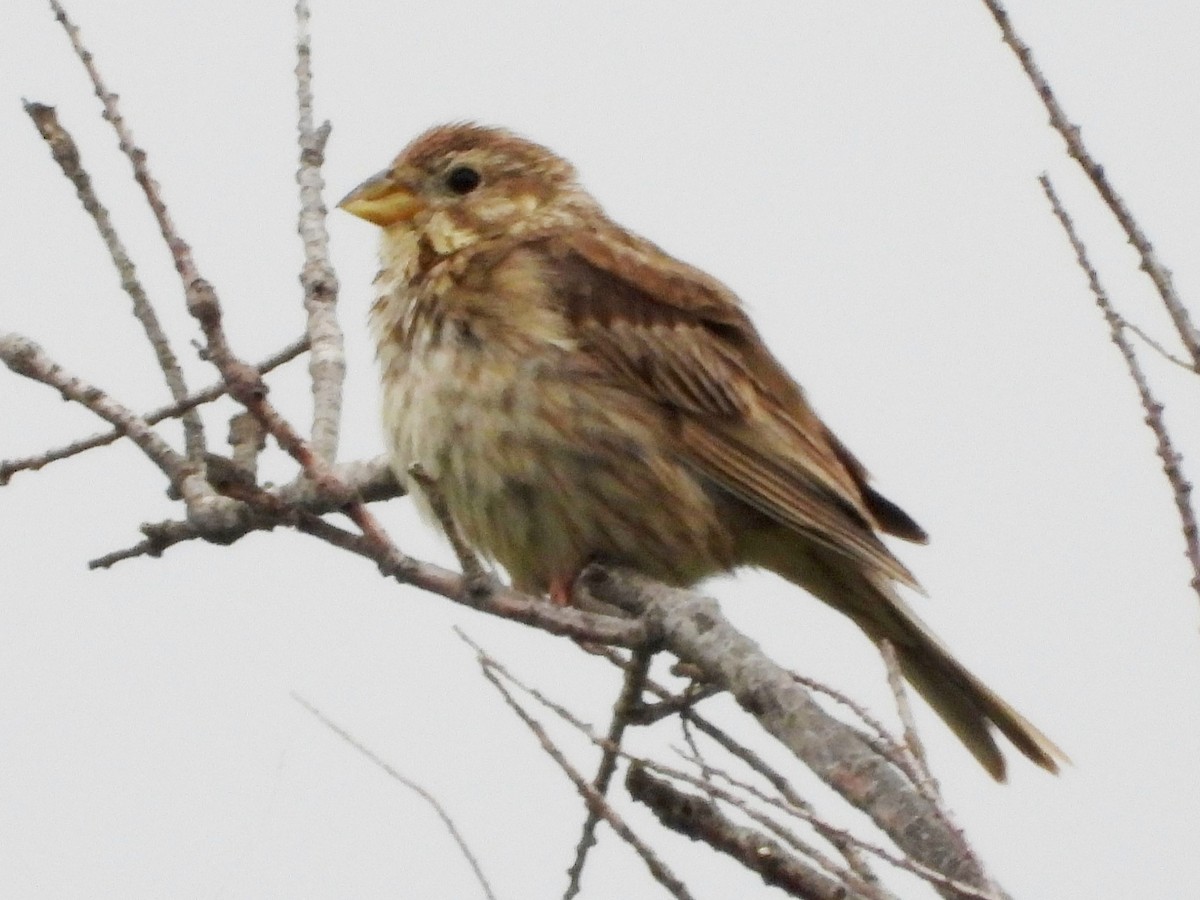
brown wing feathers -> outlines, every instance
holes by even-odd
[[[873,534],[876,525],[914,539],[924,534],[901,510],[865,485],[866,472],[812,412],[797,387],[771,358],[740,309],[727,297],[705,297],[705,291],[724,291],[708,278],[676,280],[637,265],[636,248],[625,248],[630,258],[621,259],[622,278],[613,273],[612,243],[557,240],[544,245],[548,271],[583,345],[622,379],[657,402],[680,412],[680,441],[695,465],[733,494],[775,520],[904,583],[915,585],[915,579]],[[769,384],[749,393],[738,387],[752,384],[765,362]]]

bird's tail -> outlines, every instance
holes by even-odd
[[[858,622],[874,640],[885,638],[893,643],[902,673],[994,778],[1004,782],[1006,773],[1005,760],[995,740],[990,726],[994,726],[1026,757],[1048,771],[1058,773],[1060,764],[1069,760],[1057,745],[961,664],[895,592],[889,585],[879,591],[889,602],[887,617],[893,621],[879,626],[872,622]]]
[[[785,542],[770,540],[755,543],[755,561],[794,582],[855,621],[876,642],[887,639],[893,645],[903,674],[990,774],[999,781],[1005,780],[1006,764],[991,728],[995,726],[1017,749],[1037,765],[1056,773],[1061,763],[1069,762],[1067,756],[1044,734],[956,660],[945,645],[926,626],[885,578],[864,574],[856,564],[827,549],[810,546],[798,551],[794,538]]]

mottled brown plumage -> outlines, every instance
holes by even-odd
[[[870,487],[866,470],[816,416],[800,389],[768,351],[733,293],[714,279],[616,225],[578,184],[572,167],[549,150],[501,130],[466,124],[437,127],[418,138],[383,172],[358,187],[340,205],[383,228],[377,298],[370,312],[382,369],[384,423],[393,466],[400,480],[418,462],[437,479],[453,518],[471,544],[507,568],[516,587],[565,601],[576,574],[592,560],[624,565],[682,586],[740,565],[758,565],[777,572],[849,616],[872,638],[892,641],[905,674],[995,778],[1004,778],[1004,761],[990,730],[994,724],[1030,759],[1053,772],[1064,756],[1056,746],[960,665],[900,598],[893,583],[918,587],[910,571],[882,544],[878,531],[923,543],[927,536],[909,516]]]

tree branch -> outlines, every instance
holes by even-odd
[[[1163,418],[1163,407],[1154,396],[1131,343],[1125,337],[1125,322],[1114,309],[1083,244],[1076,232],[1072,220],[1062,205],[1048,176],[1042,175],[1039,180],[1048,199],[1075,252],[1077,263],[1087,277],[1090,289],[1109,327],[1111,339],[1118,349],[1137,388],[1146,417],[1145,422],[1155,436],[1156,451],[1162,462],[1164,472],[1172,490],[1185,541],[1185,555],[1192,569],[1191,587],[1200,597],[1200,532],[1191,502],[1192,485],[1182,472],[1182,457],[1175,449]]]
[[[61,124],[53,107],[25,101],[24,107],[65,175],[74,185],[80,201],[95,223],[119,275],[122,287],[132,301],[134,315],[142,325],[176,405],[183,403],[188,394],[184,376],[156,313],[137,276],[136,269],[112,223],[107,210],[95,194],[90,177],[82,165],[80,152],[72,136]],[[205,438],[201,418],[192,405],[181,409],[188,458],[197,464],[202,460],[205,449]]]
[[[167,477],[187,503],[189,519],[206,532],[214,535],[235,532],[243,526],[245,511],[241,504],[216,494],[200,472],[197,465],[178,453],[141,418],[96,387],[69,373],[48,357],[39,345],[19,334],[0,334],[0,358],[13,372],[56,388],[66,399],[79,403],[124,432]]]
[[[572,782],[590,810],[608,822],[615,832],[638,853],[654,878],[679,900],[691,900],[692,896],[685,885],[666,865],[651,848],[636,835],[607,801],[569,762],[560,750],[555,746],[539,723],[519,705],[493,670],[494,661],[477,649],[483,675],[501,695],[505,702],[525,725],[535,734],[542,748],[559,766]]]
[[[313,399],[312,443],[316,454],[328,462],[333,462],[337,455],[342,407],[342,392],[346,366],[343,337],[336,313],[339,285],[329,257],[328,234],[325,225],[327,213],[322,194],[325,185],[321,170],[325,148],[331,129],[329,121],[314,129],[309,10],[307,0],[298,0],[296,5],[297,35],[296,41],[297,55],[298,142],[300,149],[300,162],[296,177],[300,190],[301,207],[298,222],[305,258],[301,276],[307,313],[307,330],[312,349],[309,360]]]
[[[92,449],[113,443],[128,435],[118,427],[110,431],[83,438],[69,444],[34,455],[0,462],[0,486],[5,486],[18,471],[36,471],[53,462],[66,459]],[[227,393],[227,387],[224,381],[220,381],[173,404],[156,409],[139,417],[149,426],[218,399]],[[308,349],[308,339],[305,335],[255,365],[264,374],[293,359]]]
[[[630,714],[638,705],[646,682],[653,654],[645,649],[634,650],[632,658],[626,667],[622,689],[614,705],[613,716],[607,736],[608,745],[602,750],[602,757],[593,785],[598,794],[606,795],[617,764],[618,752],[625,730],[630,723]],[[568,873],[568,887],[563,900],[571,900],[580,891],[582,874],[590,848],[596,844],[596,829],[601,815],[590,807],[577,845],[575,859]]]
[[[756,872],[766,884],[781,888],[792,896],[809,900],[866,900],[865,895],[848,890],[845,885],[832,879],[788,853],[779,843],[754,829],[734,823],[706,799],[680,791],[667,781],[651,776],[642,765],[631,764],[624,783],[632,798],[648,807],[665,827],[692,839],[704,842],[716,850],[730,856],[752,872]]]
[[[905,852],[922,865],[954,880],[986,890],[991,885],[978,859],[963,850],[955,832],[944,824],[936,808],[890,761],[876,753],[856,730],[826,713],[800,684],[725,620],[714,600],[652,582],[631,572],[609,572],[592,565],[580,578],[594,594],[618,607],[642,616],[650,639],[704,672],[706,679],[725,687],[745,710],[848,802],[868,815]]]
[[[1137,223],[1128,207],[1109,182],[1103,167],[1092,156],[1082,141],[1080,128],[1071,123],[1044,75],[1034,61],[1032,51],[1016,33],[1008,13],[999,0],[982,0],[999,26],[1005,43],[1011,48],[1050,115],[1050,124],[1064,138],[1069,156],[1075,159],[1112,213],[1141,257],[1141,269],[1147,273],[1157,290],[1183,344],[1192,360],[1191,368],[1200,373],[1200,336],[1192,322],[1188,311],[1175,289],[1170,271],[1160,262],[1150,242]]]
[[[486,898],[496,900],[496,896],[483,872],[481,865],[452,819],[438,800],[422,786],[401,774],[389,764],[329,718],[306,699],[293,692],[291,697],[340,738],[385,772],[388,776],[417,794],[431,806],[446,828],[474,873]]]

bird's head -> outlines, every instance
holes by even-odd
[[[438,125],[417,138],[398,155],[391,166],[359,185],[338,204],[341,208],[386,230],[384,239],[409,240],[415,237],[441,257],[475,243],[496,236],[529,233],[570,215],[571,208],[587,198],[576,186],[574,167],[544,147],[501,129],[469,124]]]

